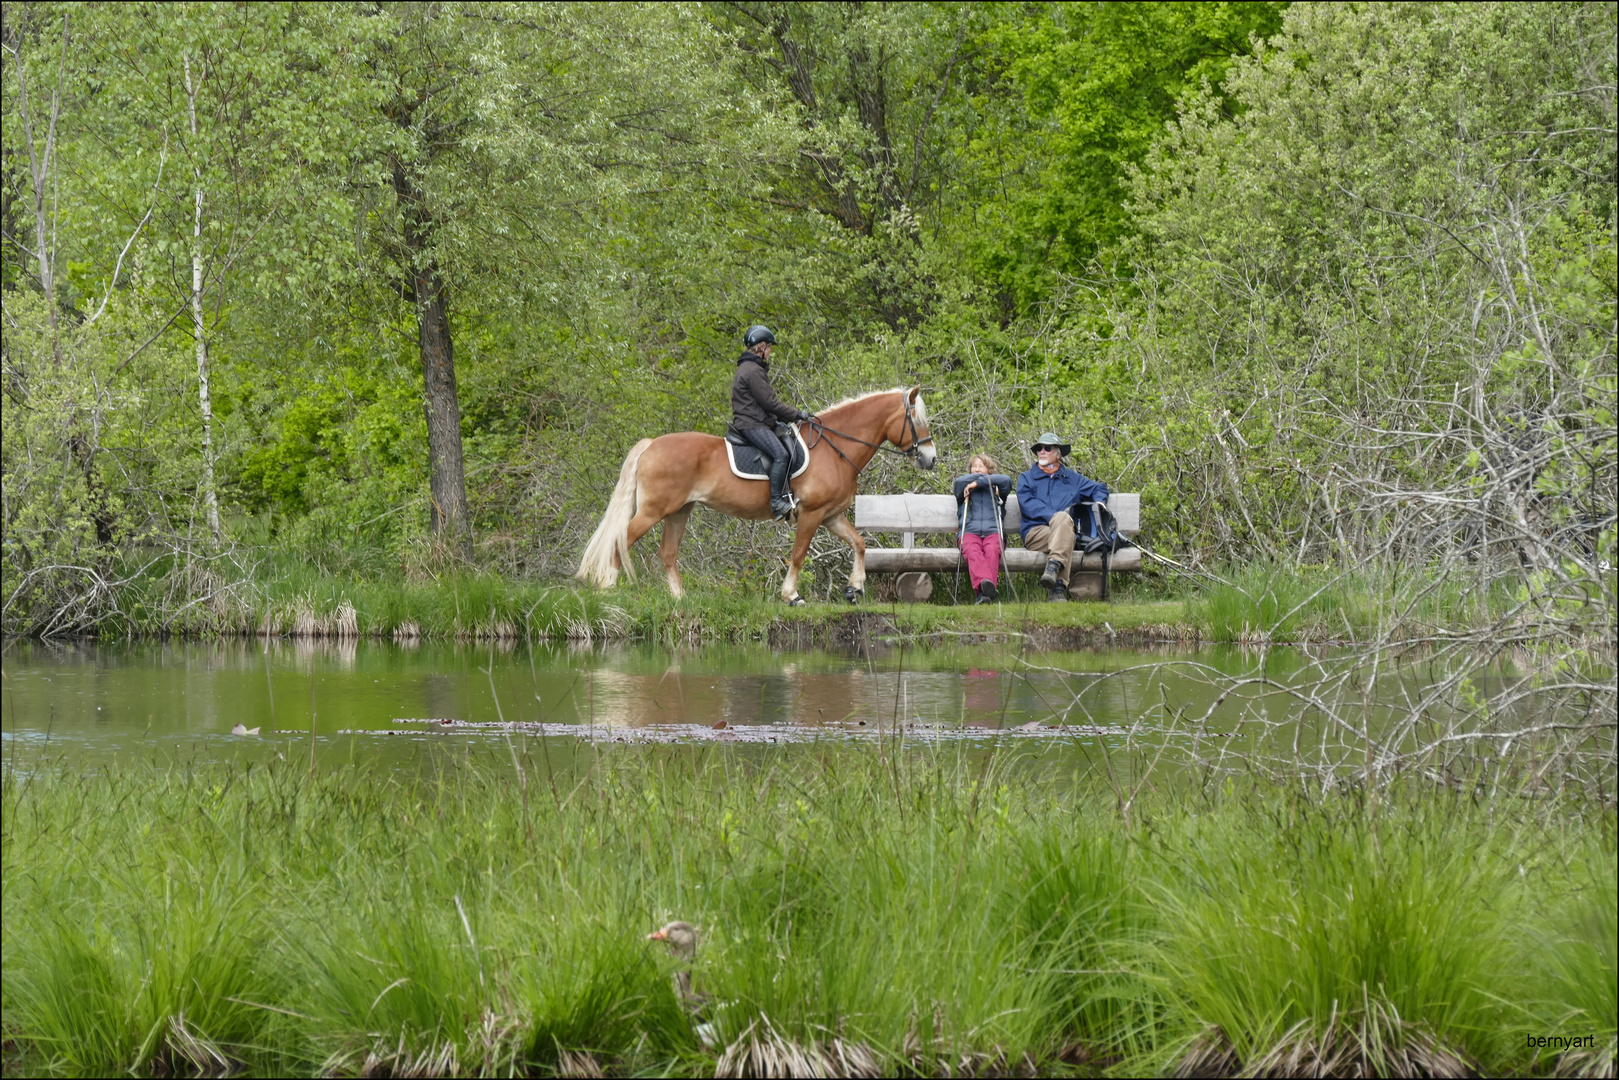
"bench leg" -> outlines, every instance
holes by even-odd
[[[1074,570],[1071,574],[1069,589],[1070,599],[1102,599],[1102,574],[1098,572]]]

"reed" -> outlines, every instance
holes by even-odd
[[[1613,1068],[1615,864],[1612,810],[1412,789],[1310,798],[1259,787],[1139,799],[1127,824],[1113,795],[1008,752],[812,744],[764,756],[745,747],[602,747],[571,772],[548,777],[536,748],[516,743],[494,755],[427,756],[413,772],[354,767],[311,775],[294,753],[269,765],[133,763],[88,774],[45,760],[12,765],[3,778],[4,1038],[30,1070],[82,1075],[110,1071],[446,1074],[633,1072],[715,1075],[784,1067],[842,1072],[1170,1071],[1195,1065],[1231,1074],[1344,1054],[1386,1070],[1406,1061],[1498,1070]],[[644,936],[673,917],[696,924],[701,941],[689,975],[706,1002],[693,1018],[671,979],[682,963]],[[1526,1035],[1593,1034],[1585,1059],[1526,1049]]]
[[[1489,626],[1522,603],[1522,598],[1500,583],[1483,585],[1450,567],[1408,568],[1365,558],[1347,567],[1301,567],[1260,561],[1223,569],[1220,575],[1201,580],[1187,604],[1187,616],[1209,640],[1250,644],[1296,641],[1367,641],[1391,637],[1420,637],[1434,632],[1459,633]]]

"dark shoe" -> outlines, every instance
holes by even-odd
[[[1068,591],[1066,587],[1059,584],[1050,588],[1048,595],[1048,601],[1056,602],[1068,600]]]
[[[785,520],[791,517],[796,509],[796,501],[789,496],[771,500],[771,510],[774,517],[779,520]]]
[[[1059,586],[1062,563],[1060,559],[1050,559],[1039,581],[1040,586],[1050,589],[1055,588]]]
[[[985,602],[996,602],[998,599],[998,588],[994,582],[986,581],[980,585],[979,591]]]

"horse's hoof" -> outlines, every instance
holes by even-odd
[[[844,597],[849,604],[858,604],[863,597],[863,589],[857,589],[852,586],[846,586]]]
[[[796,594],[786,602],[792,607],[806,606],[808,601]]]

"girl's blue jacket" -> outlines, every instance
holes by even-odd
[[[968,503],[964,532],[982,536],[998,534],[1004,513],[996,504],[1002,504],[1010,493],[1013,482],[1008,475],[998,474],[968,474],[957,478],[954,482],[953,489],[958,508],[958,521],[964,497]],[[971,493],[970,497],[964,496],[964,488],[974,481],[980,481],[980,486]]]

